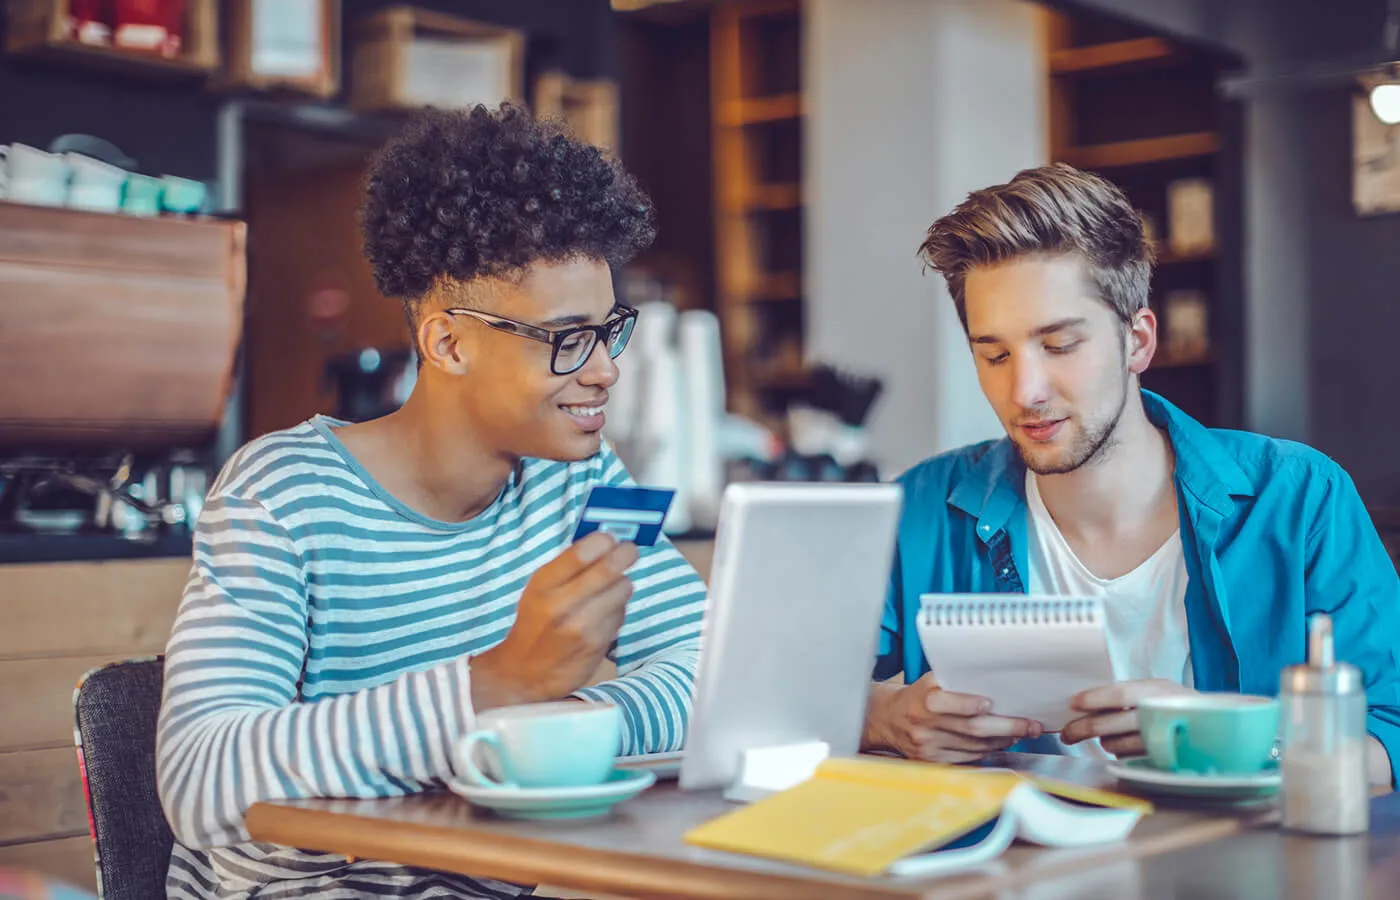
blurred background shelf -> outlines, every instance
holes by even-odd
[[[1193,368],[1200,367],[1209,367],[1215,363],[1213,354],[1208,353],[1196,356],[1176,355],[1159,350],[1151,365],[1151,370]]]
[[[219,6],[216,0],[185,0],[184,27],[179,55],[169,56],[111,45],[99,45],[80,41],[69,29],[68,0],[9,0],[4,6],[5,51],[14,56],[56,63],[75,68],[128,75],[149,79],[202,79],[214,73],[221,65]]]
[[[1178,57],[1178,50],[1169,41],[1154,37],[1147,37],[1052,50],[1049,56],[1051,73],[1061,75],[1089,72],[1102,73],[1159,64]]]
[[[805,203],[803,177],[805,99],[802,80],[802,3],[798,0],[684,0],[657,4],[616,3],[623,60],[621,130],[625,161],[655,198],[659,226],[657,244],[637,262],[643,270],[692,273],[686,301],[713,310],[721,323],[728,410],[781,430],[785,406],[803,383],[806,291],[803,258]]]
[[[782,416],[782,397],[773,394],[799,387],[803,337],[802,226],[801,209],[802,114],[801,53],[801,4],[796,0],[769,2],[715,4],[711,11],[711,80],[716,183],[715,236],[717,274],[716,310],[722,321],[730,409],[769,424]]]
[[[1159,353],[1141,381],[1210,426],[1241,427],[1244,419],[1244,349],[1242,235],[1242,130],[1238,101],[1221,98],[1215,86],[1238,63],[1233,57],[1069,4],[1049,12],[1047,35],[1051,159],[1098,173],[1122,188],[1147,221],[1158,257],[1149,300],[1159,320]]]
[[[789,183],[785,184],[756,185],[749,188],[743,203],[744,207],[751,210],[767,210],[771,211],[797,209],[802,205],[802,193],[800,184]]]
[[[719,123],[726,126],[737,126],[758,124],[795,119],[802,115],[802,98],[798,93],[761,97],[744,97],[729,101],[720,108],[717,117]]]
[[[1062,155],[1064,161],[1081,168],[1099,169],[1138,165],[1212,155],[1220,150],[1218,135],[1208,132],[1196,133],[1065,148]]]
[[[1182,252],[1174,251],[1159,241],[1156,249],[1158,266],[1173,266],[1215,261],[1220,257],[1219,251],[1215,249],[1198,249]]]

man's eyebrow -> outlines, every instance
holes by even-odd
[[[1083,326],[1087,320],[1081,317],[1058,320],[1035,329],[1031,335],[1035,337],[1041,337],[1072,328]],[[1004,342],[1001,338],[994,335],[975,335],[968,337],[971,344],[999,344]]]
[[[1032,334],[1037,337],[1049,335],[1061,331],[1082,326],[1088,321],[1081,317],[1063,319],[1038,328]]]

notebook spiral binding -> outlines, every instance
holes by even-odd
[[[925,624],[953,627],[974,627],[1030,625],[1098,624],[1102,614],[1101,602],[1094,599],[1049,597],[1041,598],[988,595],[987,599],[973,598],[937,601],[925,606],[923,613]]]

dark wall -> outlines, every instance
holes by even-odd
[[[1351,204],[1352,96],[1344,89],[1298,98],[1298,113],[1309,123],[1305,148],[1312,174],[1310,202],[1308,207],[1311,303],[1311,443],[1332,456],[1352,474],[1364,499],[1373,506],[1400,507],[1400,417],[1396,413],[1396,394],[1400,378],[1400,214],[1358,217]]]
[[[44,148],[56,137],[69,133],[91,134],[111,141],[136,161],[142,171],[153,174],[171,174],[198,179],[212,179],[216,171],[216,120],[220,98],[193,84],[146,82],[0,56],[0,143],[18,142]]]
[[[1400,352],[1395,351],[1400,319],[1400,214],[1360,217],[1352,208],[1352,85],[1336,71],[1381,61],[1386,0],[1238,0],[1204,3],[1199,0],[1085,0],[1082,5],[1137,18],[1149,24],[1232,49],[1245,58],[1246,78],[1234,88],[1246,108],[1246,324],[1250,337],[1247,421],[1258,430],[1303,440],[1333,457],[1350,472],[1368,505],[1400,507],[1400,468],[1394,448],[1400,445],[1400,418],[1392,413],[1394,390],[1400,386]]]
[[[136,160],[142,171],[212,180],[216,173],[216,121],[224,96],[196,82],[161,83],[0,55],[0,144],[16,141],[45,148],[53,138],[66,133],[92,134],[111,141]],[[555,64],[578,77],[610,77],[615,75],[611,10],[608,0],[422,0],[413,5],[524,30],[528,35],[527,72]],[[393,3],[389,0],[343,0],[342,11],[347,33],[355,21]],[[349,73],[344,71],[341,84],[348,85]]]

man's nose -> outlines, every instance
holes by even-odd
[[[1018,354],[1009,361],[1012,371],[1013,402],[1022,409],[1034,409],[1042,406],[1049,400],[1049,380],[1044,363],[1032,355]]]

